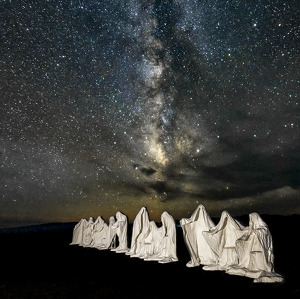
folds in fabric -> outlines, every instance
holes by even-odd
[[[139,255],[143,254],[143,250],[144,242],[145,237],[148,232],[149,228],[149,216],[147,211],[145,207],[142,207],[138,214],[136,216],[133,223],[132,237],[131,240],[131,246],[130,250],[125,254],[130,255],[132,256],[130,257],[139,257]]]
[[[188,267],[193,267],[198,266],[201,264],[205,265],[209,265],[216,264],[217,260],[216,256],[207,242],[206,238],[202,234],[203,231],[208,231],[215,226],[214,222],[212,221],[203,205],[199,205],[190,218],[184,218],[180,220],[180,222],[183,232],[184,239],[187,247],[190,254],[191,260],[187,264]]]
[[[209,231],[203,231],[202,233],[207,242],[217,258],[217,263],[214,265],[209,265],[202,268],[205,270],[226,270],[233,265],[237,264],[238,258],[235,246],[236,240],[240,238],[243,234],[244,226],[237,220],[232,218],[230,214],[226,211],[223,211],[219,222],[216,226]]]
[[[172,216],[168,212],[164,211],[161,216],[162,226],[159,230],[156,230],[156,233],[159,233],[159,237],[156,238],[161,240],[159,244],[158,244],[157,240],[153,239],[153,235],[149,237],[146,241],[152,240],[152,242],[157,244],[156,252],[149,256],[144,260],[153,261],[157,261],[160,263],[166,263],[178,261],[177,255],[176,232],[176,227],[175,222]],[[155,232],[155,228],[153,225],[154,230]]]
[[[126,253],[128,250],[127,230],[128,227],[127,216],[118,211],[116,214],[116,222],[112,225],[112,229],[114,229],[118,238],[119,244],[116,248],[110,249],[118,253]]]
[[[82,244],[84,234],[84,230],[86,229],[88,222],[86,219],[81,219],[75,226],[73,230],[72,243],[71,241],[70,245],[78,245]]]
[[[283,280],[282,276],[274,272],[274,261],[272,237],[267,225],[256,212],[249,215],[249,226],[244,230],[244,234],[236,242],[236,250],[238,258],[238,263],[226,271],[228,274],[239,275],[254,278],[254,282],[282,282]]]

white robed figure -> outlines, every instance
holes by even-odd
[[[131,246],[130,250],[126,253],[126,255],[130,255],[132,257],[139,257],[143,250],[144,240],[145,237],[148,232],[149,228],[149,216],[147,211],[145,207],[142,207],[136,216],[133,223],[132,237],[131,240]]]
[[[163,227],[157,227],[156,223],[154,221],[150,221],[149,223],[148,230],[144,237],[144,239],[140,241],[143,243],[139,256],[139,258],[145,259],[149,258],[150,261],[151,256],[155,256],[156,255],[160,252],[160,248],[163,236]]]
[[[101,216],[98,216],[93,225],[92,234],[92,240],[90,245],[88,246],[91,247],[97,247],[95,248],[101,247],[102,243],[103,245],[103,240],[106,236],[107,232],[107,224],[106,224]]]
[[[145,259],[146,260],[158,261],[160,263],[166,263],[178,261],[176,249],[176,227],[175,222],[173,218],[168,212],[164,211],[161,216],[162,225],[161,230],[162,238],[159,246],[158,253],[151,256]]]
[[[244,226],[240,222],[235,219],[233,219],[227,211],[223,211],[219,222],[215,228],[213,228],[209,231],[203,231],[202,233],[210,247],[215,254],[217,258],[217,264],[213,265],[207,265],[202,268],[205,270],[227,270],[233,265],[237,264],[238,260],[236,249],[236,240],[240,238],[243,234]]]
[[[187,247],[190,254],[191,260],[185,265],[188,267],[193,267],[201,265],[212,265],[216,264],[218,260],[216,255],[207,242],[206,238],[202,234],[203,231],[208,231],[216,226],[211,219],[206,211],[205,207],[203,205],[199,205],[191,216],[190,218],[183,218],[180,222],[183,232],[184,239]]]
[[[256,212],[249,215],[249,227],[245,228],[243,236],[236,240],[236,249],[238,257],[238,264],[226,271],[229,274],[239,275],[254,278],[254,282],[282,282],[283,280],[282,276],[274,272],[274,261],[272,237],[267,225]]]
[[[109,219],[108,231],[105,246],[102,246],[101,250],[102,249],[112,249],[116,248],[116,229],[112,227],[114,225],[116,221],[114,216],[111,216]]]
[[[128,222],[127,221],[127,216],[118,211],[116,214],[116,217],[117,221],[112,225],[112,229],[114,229],[118,237],[119,245],[115,248],[111,249],[111,251],[114,251],[118,253],[126,253],[128,250],[127,231]]]
[[[79,245],[86,247],[87,247],[91,244],[92,240],[92,233],[94,222],[93,217],[90,217],[88,221],[87,225],[83,232],[83,240],[81,244]]]
[[[72,243],[71,241],[70,245],[81,245],[83,241],[84,230],[87,228],[88,222],[86,219],[81,219],[75,226],[73,230]]]

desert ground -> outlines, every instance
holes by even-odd
[[[180,261],[167,264],[162,264],[129,257],[124,254],[112,252],[108,250],[102,251],[92,248],[86,248],[70,244],[75,223],[56,223],[0,230],[1,260],[0,287],[0,298],[126,298],[199,298],[206,295],[212,298],[222,298],[223,296],[255,298],[300,298],[300,246],[298,229],[300,219],[300,215],[284,216],[261,215],[263,219],[268,225],[273,238],[275,271],[284,276],[284,283],[266,284],[255,284],[251,278],[229,275],[222,271],[204,271],[201,267],[189,268],[185,266],[189,259],[189,255],[184,242],[181,228],[177,226],[177,254]],[[242,215],[238,220],[247,225],[247,217]],[[132,225],[129,225],[128,234],[129,246]],[[218,219],[212,219],[217,223]]]

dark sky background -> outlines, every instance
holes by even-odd
[[[102,216],[106,219],[120,210],[132,221],[141,207],[147,206],[151,220],[159,221],[161,213],[166,210],[176,219],[189,216],[199,204],[204,204],[209,214],[218,217],[224,209],[234,216],[254,212],[270,214],[300,214],[300,133],[299,71],[300,4],[298,0],[247,1],[187,0],[51,0],[1,0],[0,8],[0,227],[59,221],[78,221],[82,218]]]

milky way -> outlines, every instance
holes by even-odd
[[[158,220],[165,209],[177,219],[190,215],[201,202],[212,216],[218,216],[225,208],[233,215],[255,212],[274,214],[300,213],[300,199],[299,68],[300,9],[298,1],[207,1],[184,0],[112,1],[53,1],[6,0],[0,2],[0,95],[1,99],[0,120],[0,226],[55,221],[74,221],[91,216],[108,218],[119,210],[128,215],[131,222],[141,206],[147,206],[151,219]]]

